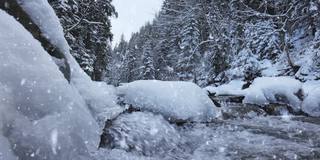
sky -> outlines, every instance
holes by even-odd
[[[147,23],[146,22],[150,21],[154,18],[156,13],[160,10],[163,0],[113,0],[113,3],[118,13],[118,17],[117,19],[113,18],[112,21],[112,32],[114,35],[113,45],[115,45],[120,39],[122,34],[124,34],[126,40],[130,40],[131,34],[138,31],[140,27]]]

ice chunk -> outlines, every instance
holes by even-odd
[[[171,119],[185,120],[200,121],[207,121],[215,117],[215,106],[209,98],[204,90],[192,83],[188,82],[176,82],[160,81],[152,80],[150,81],[143,80],[125,84],[118,88],[118,94],[124,97],[125,103],[130,104],[143,110],[146,110],[161,114],[165,117]]]
[[[284,103],[290,105],[296,111],[298,111],[301,107],[301,101],[299,98],[299,93],[302,92],[302,83],[299,81],[289,77],[259,77],[261,78],[256,78],[250,88],[246,90],[246,94],[245,96],[244,103],[246,103],[262,105],[273,103]]]
[[[109,148],[113,148],[122,149],[129,151],[135,151],[144,155],[150,156],[155,155],[160,155],[168,153],[169,151],[177,148],[180,140],[180,136],[176,129],[171,125],[160,115],[154,115],[150,113],[136,112],[135,113],[122,115],[113,122],[111,127],[107,129],[109,137],[113,137],[109,142]]]

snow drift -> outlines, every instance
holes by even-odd
[[[151,111],[155,113],[159,113],[170,120],[180,120],[203,121],[208,121],[216,116],[215,106],[209,98],[204,90],[192,83],[188,82],[169,82],[152,80],[151,81],[142,80],[122,85],[118,89],[118,94],[124,98],[125,103],[144,110]]]

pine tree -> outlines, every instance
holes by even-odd
[[[122,78],[121,76],[123,75],[125,68],[124,68],[125,66],[124,61],[128,47],[128,45],[126,41],[125,40],[124,35],[122,35],[120,40],[119,44],[117,44],[112,52],[110,60],[110,63],[108,63],[107,67],[111,74],[107,75],[107,82],[108,82],[114,85],[118,86],[121,81],[122,83]]]
[[[143,49],[143,55],[142,59],[143,67],[142,65],[143,75],[143,79],[147,80],[154,79],[155,79],[155,70],[153,62],[152,47],[151,40],[148,40],[144,46]]]
[[[182,29],[180,33],[181,40],[180,47],[179,61],[176,67],[179,75],[179,79],[182,80],[192,80],[194,79],[196,75],[195,70],[197,66],[199,63],[201,55],[200,54],[198,46],[200,42],[200,33],[198,29],[198,22],[196,18],[194,10],[193,9],[191,10],[187,10],[182,20]]]
[[[146,64],[151,64],[151,59],[154,69],[154,78],[162,80],[176,80],[193,81],[202,86],[224,83],[234,79],[244,79],[250,82],[253,78],[271,73],[261,71],[269,68],[269,66],[262,68],[261,65],[269,64],[275,65],[279,70],[268,76],[285,75],[294,75],[301,80],[309,79],[316,76],[307,76],[316,71],[319,64],[317,50],[320,46],[319,38],[320,18],[318,10],[320,7],[320,2],[313,0],[286,0],[282,1],[272,0],[267,0],[263,1],[257,0],[229,1],[231,0],[201,0],[197,1],[189,0],[165,0],[161,10],[152,23],[147,24],[137,33],[132,37],[126,50],[124,63],[127,67],[127,80],[131,81],[139,79],[145,79]],[[303,64],[301,57],[309,57],[313,60],[309,65]],[[146,50],[151,50],[151,57],[146,55]],[[150,49],[148,43],[152,44]]]
[[[70,45],[72,49],[71,53],[76,59],[80,65],[86,72],[94,80],[100,81],[104,79],[106,72],[106,68],[108,57],[111,53],[110,48],[110,42],[112,39],[110,16],[116,16],[117,14],[114,7],[111,3],[111,0],[97,0],[93,1],[89,0],[70,0],[66,1],[54,0],[48,0],[55,10],[64,28],[66,34],[66,38]]]

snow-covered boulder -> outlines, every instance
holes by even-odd
[[[106,85],[105,83],[91,81],[90,77],[84,72],[74,58],[70,53],[70,48],[64,36],[63,28],[60,24],[59,20],[51,6],[49,4],[47,0],[16,0],[24,11],[28,14],[33,22],[38,26],[41,31],[42,35],[56,48],[63,53],[65,57],[70,68],[70,81],[72,85],[80,94],[85,101],[90,111],[94,117],[99,123],[102,128],[105,120],[106,119],[111,119],[123,111],[121,107],[116,104],[117,99],[114,87]],[[60,59],[52,58],[58,66],[63,65]]]
[[[303,89],[305,94],[305,98],[302,104],[302,111],[307,114],[314,117],[320,117],[320,81],[310,81],[312,82],[307,82],[303,85]]]
[[[48,2],[47,0],[14,0],[18,2],[21,7],[30,17],[34,23],[38,26],[42,33],[44,37],[50,41],[50,43],[66,54],[67,54],[70,48],[65,38],[64,39],[64,34],[63,29],[58,18],[55,13],[55,12]]]
[[[280,103],[289,105],[295,111],[299,111],[301,108],[301,98],[299,94],[302,94],[302,83],[299,81],[289,77],[263,77],[259,78],[256,78],[251,86],[246,91],[245,100],[244,98],[244,103],[254,104],[261,105],[266,105],[272,103]]]
[[[9,160],[15,156],[21,159],[91,159],[90,152],[98,146],[99,140],[99,129],[97,124],[87,107],[85,102],[76,89],[70,85],[51,58],[44,50],[39,42],[35,40],[29,32],[12,17],[0,9],[0,93],[1,97],[0,102],[0,152],[4,152],[5,159]]]
[[[244,95],[245,93],[243,89],[242,91],[242,86],[246,83],[240,80],[234,80],[230,82],[217,87],[215,87],[209,86],[203,89],[207,91],[211,94],[215,94],[216,96],[227,95]]]
[[[170,150],[178,148],[177,144],[178,145],[180,141],[180,136],[178,131],[171,125],[160,115],[154,115],[151,113],[136,112],[129,114],[124,114],[120,116],[115,120],[114,120],[110,126],[110,128],[106,128],[106,134],[109,139],[105,142],[107,143],[105,147],[115,149],[123,149],[129,151],[136,151],[145,155],[150,156],[157,154],[160,155],[168,153]]]
[[[141,80],[126,84],[122,86],[118,87],[118,95],[122,96],[126,104],[129,104],[140,109],[162,114],[162,115],[170,120],[180,120],[203,121],[208,121],[216,116],[215,106],[208,96],[205,91],[193,83],[187,82],[177,82],[161,81],[153,80],[149,81],[145,80]]]

